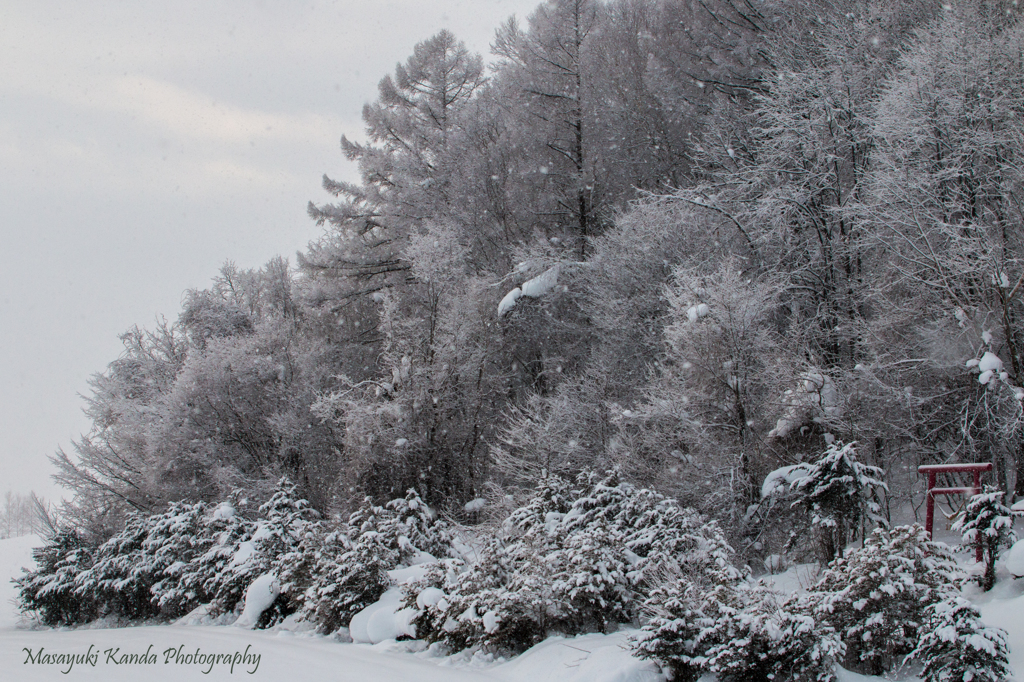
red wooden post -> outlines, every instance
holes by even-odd
[[[980,493],[981,491],[980,479],[981,471],[979,470],[974,470],[974,489],[972,492],[972,496]],[[976,562],[980,564],[983,560],[983,548],[980,536],[976,546]]]
[[[934,496],[931,491],[935,488],[936,475],[935,472],[928,472],[928,482],[926,496],[927,507],[926,514],[926,530],[930,538],[932,538],[934,518]]]
[[[926,530],[931,538],[933,533],[934,515],[934,498],[938,495],[962,494],[975,495],[981,491],[981,473],[992,469],[992,463],[960,463],[956,464],[934,465],[923,465],[918,467],[919,474],[928,474],[928,488],[926,494]],[[971,472],[973,476],[973,487],[964,487],[935,488],[937,473]],[[976,549],[976,561],[980,563],[983,559],[983,552],[980,537]]]

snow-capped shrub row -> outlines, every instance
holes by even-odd
[[[998,682],[1009,674],[1005,632],[982,625],[977,610],[958,594],[965,577],[944,544],[931,542],[921,525],[876,530],[860,548],[851,549],[830,564],[817,583],[805,593],[784,596],[759,583],[737,580],[719,573],[710,584],[702,584],[684,576],[654,591],[646,604],[653,617],[636,641],[637,655],[655,660],[672,673],[674,680],[693,681],[705,673],[716,673],[721,682],[760,679],[782,679],[800,682],[835,680],[835,663],[871,674],[882,674],[912,660],[921,663],[925,681],[968,680]]]
[[[543,479],[531,499],[509,516],[498,533],[484,544],[477,559],[468,566],[458,558],[437,564],[421,579],[405,586],[406,606],[420,610],[415,621],[417,636],[458,650],[478,644],[514,651],[523,651],[554,631],[567,635],[612,629],[618,623],[637,622],[643,600],[668,574],[682,574],[704,581],[709,574],[724,574],[738,580],[740,573],[731,565],[732,550],[717,523],[653,491],[633,487],[613,474],[603,477],[585,471],[573,483],[553,475]]]
[[[693,680],[712,672],[722,682],[758,679],[833,681],[836,664],[877,675],[916,660],[927,682],[955,679],[1000,681],[1007,673],[1005,633],[982,625],[977,611],[958,595],[965,578],[944,544],[931,542],[921,526],[876,529],[864,543],[834,560],[806,593],[782,595],[733,565],[733,552],[717,523],[665,496],[621,481],[617,474],[583,473],[573,481],[546,475],[530,498],[474,549],[472,561],[455,550],[452,531],[412,491],[380,508],[368,501],[344,523],[319,520],[286,480],[252,520],[237,511],[243,502],[236,498],[214,507],[176,502],[162,514],[132,516],[122,531],[98,547],[90,549],[74,531],[62,531],[36,553],[38,569],[19,580],[22,609],[35,611],[46,625],[68,625],[107,615],[130,619],[175,618],[205,603],[207,613],[241,612],[237,623],[264,628],[294,613],[327,634],[352,623],[383,604],[409,621],[398,632],[457,650],[475,647],[519,653],[554,633],[572,635],[646,623],[634,643],[634,654],[656,661],[677,680]],[[416,566],[412,578],[395,588],[396,568]]]
[[[44,625],[72,625],[108,615],[128,619],[175,619],[206,603],[211,614],[240,610],[248,588],[261,577],[278,592],[268,608],[260,608],[252,625],[263,628],[297,611],[325,632],[347,625],[353,614],[378,599],[390,583],[386,571],[430,551],[434,556],[447,557],[450,538],[444,526],[413,491],[383,508],[367,502],[345,524],[318,520],[306,501],[298,498],[294,485],[283,479],[273,495],[251,520],[238,510],[244,501],[237,495],[215,507],[201,503],[172,503],[164,513],[130,515],[123,530],[97,547],[89,547],[76,530],[64,529],[36,552],[37,569],[18,580],[21,609],[36,612]]]

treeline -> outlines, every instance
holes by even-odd
[[[349,513],[366,494],[381,503],[413,489],[428,503],[463,518],[484,499],[495,515],[547,474],[616,467],[625,477],[715,517],[744,555],[778,553],[789,537],[783,510],[760,492],[768,472],[816,459],[835,442],[857,443],[860,460],[886,471],[879,513],[884,517],[921,500],[916,465],[936,461],[992,461],[996,486],[1024,496],[1022,281],[1024,166],[1024,28],[1011,1],[753,0],[549,0],[522,23],[507,21],[496,32],[490,71],[447,31],[430,38],[380,83],[379,97],[364,108],[367,142],[342,141],[343,154],[360,165],[361,183],[323,182],[336,201],[308,207],[325,232],[291,267],[281,258],[253,271],[226,265],[207,290],[189,292],[177,321],[124,334],[124,354],[94,378],[87,408],[95,428],[56,458],[59,480],[76,492],[65,517],[101,539],[120,529],[127,511],[155,513],[175,501],[210,501],[239,488],[264,501],[281,475],[289,477],[316,511]]]
[[[23,536],[33,533],[45,534],[52,530],[51,507],[33,492],[28,494],[18,493],[9,490],[4,493],[2,506],[0,506],[0,539]]]

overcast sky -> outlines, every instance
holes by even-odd
[[[151,326],[159,315],[174,320],[186,289],[207,286],[225,259],[252,268],[281,253],[290,259],[321,231],[305,214],[307,201],[322,202],[321,175],[355,180],[355,170],[339,152],[340,136],[362,137],[361,106],[376,98],[376,82],[412,53],[413,45],[448,27],[473,50],[486,54],[496,26],[510,14],[525,19],[539,0],[338,0],[322,2],[201,1],[195,2],[0,0],[0,463],[0,493],[36,491],[53,498],[62,492],[51,483],[48,456],[89,429],[80,395],[88,393],[87,379],[121,354],[120,334],[134,325]]]

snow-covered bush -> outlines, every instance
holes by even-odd
[[[430,562],[452,555],[452,537],[448,526],[420,498],[415,490],[409,490],[404,498],[394,499],[381,508],[367,498],[343,527],[328,534],[299,556],[289,559],[290,566],[282,566],[283,594],[288,592],[287,580],[300,570],[295,564],[307,565],[310,576],[305,592],[292,598],[301,608],[304,619],[315,622],[321,632],[328,633],[349,625],[352,617],[364,608],[378,600],[391,585],[388,571],[398,567]]]
[[[928,619],[927,628],[916,648],[907,658],[923,663],[922,682],[1002,682],[1011,676],[1011,671],[1008,662],[1008,649],[1005,632],[997,628],[986,627],[980,620],[980,613],[972,604],[962,597],[951,595],[947,599],[935,603],[928,607]]]
[[[380,598],[391,584],[387,572],[398,564],[398,552],[389,547],[383,535],[375,531],[362,532],[354,542],[339,530],[327,535],[316,552],[312,573],[313,578],[303,597],[303,618],[316,623],[318,630],[326,634],[348,625],[354,615]]]
[[[785,597],[760,584],[723,584],[707,590],[685,579],[657,592],[648,603],[648,607],[662,615],[651,620],[634,644],[638,656],[654,660],[671,672],[673,679],[692,682],[705,673],[715,673],[721,682],[740,682],[779,679],[808,682],[834,680],[834,663],[843,654],[844,646],[832,629],[809,614],[797,599]]]
[[[426,553],[432,558],[440,558],[452,556],[452,536],[448,526],[420,497],[414,489],[409,489],[404,498],[397,498],[387,503],[385,512],[377,516],[377,531],[391,548],[397,551],[399,563],[408,564],[420,563]]]
[[[163,617],[175,618],[185,614],[211,597],[200,584],[190,580],[189,568],[191,561],[204,554],[212,546],[214,539],[207,531],[208,510],[206,505],[202,503],[173,502],[165,513],[150,516],[148,533],[142,544],[140,558],[145,567],[142,571],[150,574],[157,579],[150,587],[151,601]]]
[[[889,488],[882,480],[882,469],[857,462],[855,443],[842,443],[837,440],[830,444],[821,458],[808,467],[805,475],[796,478],[792,486],[799,496],[799,503],[806,507],[810,515],[811,524],[818,530],[822,556],[827,562],[839,555],[859,528],[868,523],[885,524],[880,512],[879,494]]]
[[[916,525],[896,527],[889,531],[878,527],[861,547],[847,550],[844,556],[832,562],[804,599],[807,608],[817,620],[831,626],[846,646],[846,667],[877,676],[899,664],[916,646],[926,621],[928,607],[956,592],[963,580],[963,575],[946,544],[930,541],[924,527]]]
[[[684,575],[703,582],[712,574],[738,578],[740,574],[731,564],[732,551],[717,524],[659,494],[623,483],[615,473],[602,477],[586,471],[573,483],[555,476],[544,477],[527,503],[510,514],[500,534],[481,548],[478,559],[459,573],[450,563],[429,572],[425,578],[406,587],[406,606],[421,610],[416,620],[417,634],[431,641],[442,641],[455,650],[479,644],[521,652],[553,631],[570,634],[607,629],[616,623],[636,621],[643,598],[669,575]],[[420,599],[426,593],[437,598]]]
[[[836,660],[842,656],[844,647],[833,630],[800,609],[796,599],[787,599],[761,584],[739,590],[741,608],[723,607],[712,625],[701,633],[699,640],[705,670],[716,673],[720,682],[753,682],[761,680],[784,679],[793,682],[823,682],[835,679],[834,668]]]
[[[37,568],[16,580],[19,608],[23,611],[35,612],[43,624],[50,626],[66,626],[91,620],[97,608],[92,594],[80,594],[75,589],[75,581],[80,574],[90,568],[93,562],[92,553],[79,533],[73,529],[65,528],[58,531],[47,543],[32,552]]]
[[[296,486],[283,477],[271,498],[259,507],[255,528],[229,519],[228,529],[234,537],[225,538],[198,561],[205,564],[214,563],[219,565],[219,571],[206,581],[214,597],[215,611],[231,611],[239,605],[248,586],[256,579],[273,571],[280,556],[296,551],[317,515],[307,501],[298,496]],[[275,606],[280,618],[294,610],[287,602],[287,596],[282,595],[281,602]],[[259,625],[273,625],[272,619]]]
[[[963,511],[951,528],[960,531],[962,535],[964,549],[973,551],[974,547],[980,544],[983,553],[984,571],[977,579],[984,591],[991,590],[996,580],[995,563],[1001,548],[1012,546],[1016,539],[1013,529],[1012,511],[1003,504],[1004,492],[987,485],[984,491],[971,497]]]
[[[685,576],[654,589],[645,603],[645,608],[652,616],[634,643],[635,654],[640,657],[653,660],[671,674],[671,679],[681,682],[695,682],[705,671],[704,649],[706,645],[702,634],[712,626],[724,606],[733,607],[738,605],[733,584],[697,584]]]
[[[112,614],[131,619],[149,618],[158,615],[158,610],[153,604],[151,588],[160,580],[159,569],[147,559],[152,558],[143,551],[143,545],[149,534],[151,517],[138,513],[129,514],[123,529],[105,542],[95,552],[93,565],[75,578],[75,591],[79,598],[94,597],[99,606],[100,615]]]
[[[242,599],[247,585],[241,581],[229,582],[229,577],[233,575],[236,561],[244,558],[246,550],[252,550],[251,539],[256,527],[254,522],[239,512],[246,499],[236,492],[215,508],[207,518],[203,535],[210,537],[211,541],[205,552],[197,556],[184,568],[180,581],[184,588],[200,592],[213,601],[215,610],[231,611]]]

